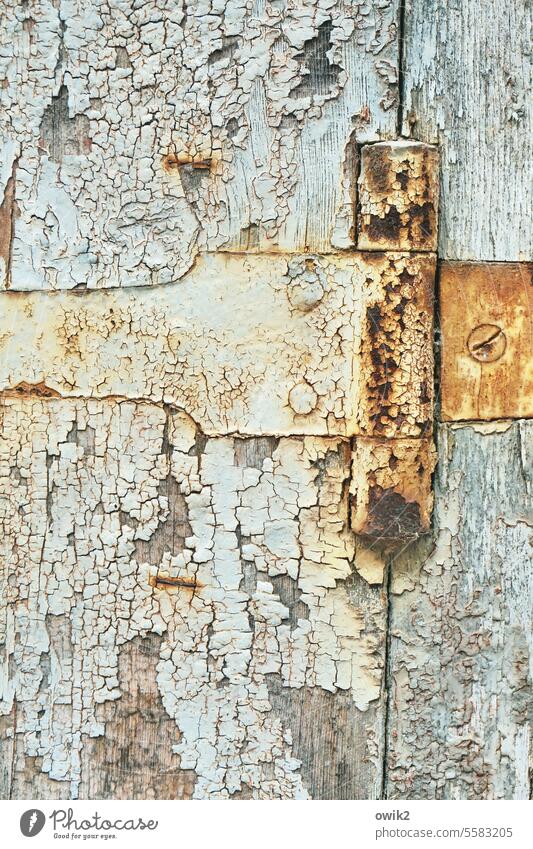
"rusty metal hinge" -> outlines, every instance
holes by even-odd
[[[365,145],[361,151],[356,251],[325,254],[202,254],[186,275],[175,283],[149,288],[119,288],[95,291],[5,292],[10,308],[0,320],[3,348],[0,360],[0,390],[6,395],[35,393],[47,398],[128,398],[168,404],[185,411],[208,436],[251,435],[342,437],[352,454],[352,530],[371,541],[390,546],[404,543],[430,527],[431,479],[435,456],[433,445],[433,304],[437,218],[437,151],[431,145],[400,141]]]

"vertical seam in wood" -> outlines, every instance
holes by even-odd
[[[388,558],[385,570],[386,613],[385,630],[384,680],[383,688],[384,692],[384,709],[382,742],[381,799],[387,799],[388,771],[389,745],[391,715],[392,685],[393,681],[391,657],[391,649],[392,639],[391,635],[392,613],[392,598],[391,594],[392,580],[392,558]]]
[[[13,718],[12,741],[13,742],[11,756],[11,766],[9,778],[9,783],[8,798],[9,800],[13,799],[14,778],[16,766],[16,755],[17,733],[17,711],[18,705],[16,693],[13,702]]]
[[[398,97],[397,120],[397,136],[402,137],[403,115],[405,99],[404,62],[404,36],[405,28],[406,0],[400,0],[398,14]]]

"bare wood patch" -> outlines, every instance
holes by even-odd
[[[218,8],[161,6],[160,0],[146,0],[146,11],[128,10],[106,0],[95,0],[77,16],[62,19],[56,5],[6,4],[2,51],[6,58],[2,121],[6,155],[14,141],[21,151],[20,165],[25,175],[17,201],[20,211],[13,236],[12,289],[56,289],[143,286],[177,281],[192,265],[199,251],[240,250],[330,251],[332,246],[353,247],[352,224],[346,213],[350,188],[343,172],[343,151],[354,130],[353,116],[362,116],[355,127],[358,143],[395,132],[398,83],[397,0],[385,0],[370,11],[346,0],[334,0],[318,12],[301,3],[256,9],[240,7],[237,15],[225,3]]]

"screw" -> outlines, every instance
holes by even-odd
[[[470,355],[479,362],[493,362],[501,358],[506,349],[507,342],[505,334],[498,325],[488,324],[482,324],[473,329],[470,334],[467,341],[467,345]]]

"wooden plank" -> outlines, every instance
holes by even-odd
[[[387,739],[386,794],[389,799],[529,799],[530,788],[529,768],[531,683],[533,591],[531,563],[533,514],[533,422],[505,422],[463,426],[441,425],[439,432],[439,463],[436,476],[435,537],[398,556],[392,566],[389,674],[389,715]]]
[[[133,9],[108,0],[75,3],[67,15],[58,3],[23,4],[9,0],[4,3],[0,66],[3,73],[0,205],[4,197],[14,234],[1,241],[8,249],[2,265],[5,286],[15,289],[59,289],[149,285],[176,281],[191,267],[199,250],[328,250],[353,246],[356,143],[395,136],[398,90],[398,0],[381,0],[362,7],[347,0],[333,0],[322,6],[307,3],[275,4],[231,0],[212,8],[202,3],[176,4],[150,0]]]
[[[532,69],[530,58],[531,5],[523,0],[509,0],[503,3],[492,0],[406,0],[405,11],[403,69],[403,134],[425,142],[438,144],[441,151],[441,224],[439,234],[439,253],[443,258],[459,260],[510,261],[533,259],[533,239],[530,224],[533,178],[530,152],[524,141],[533,135],[533,111],[531,107]]]
[[[532,265],[509,263],[443,263],[440,273],[441,375],[441,415],[443,420],[489,420],[501,418],[533,417],[533,306]]]
[[[363,254],[246,256],[223,254],[201,256],[193,269],[180,283],[156,289],[118,289],[88,293],[3,293],[0,308],[0,390],[92,398],[116,397],[164,402],[184,409],[207,434],[359,434],[388,438],[425,436],[432,428],[432,331],[434,258],[428,255],[388,254]]]
[[[248,439],[204,436],[187,416],[139,402],[22,397],[3,399],[0,450],[0,513],[3,553],[1,682],[2,745],[9,766],[2,775],[2,797],[31,793],[30,779],[45,798],[174,796],[201,798],[319,798],[377,796],[381,788],[383,705],[382,682],[386,601],[380,586],[370,586],[357,572],[358,558],[348,520],[349,439],[308,437]],[[317,720],[343,723],[315,738]],[[160,580],[163,574],[182,581],[168,584]],[[175,534],[177,524],[185,526],[186,536]],[[168,499],[178,491],[180,499],[172,506]]]

